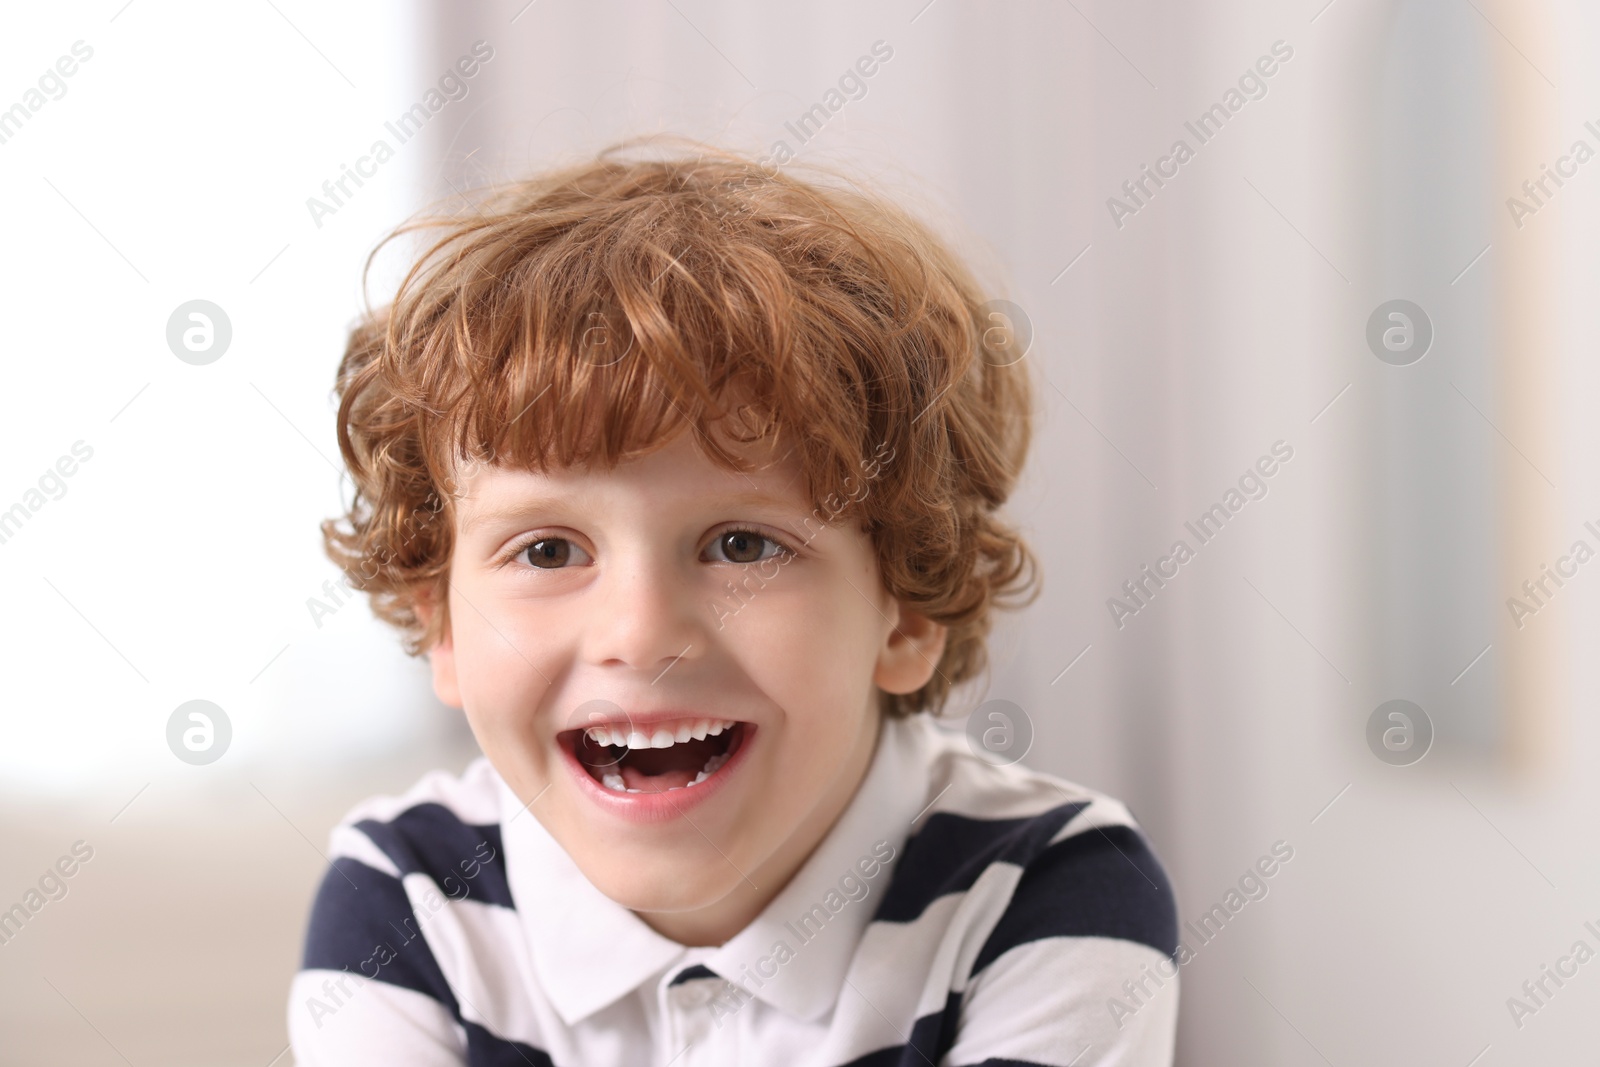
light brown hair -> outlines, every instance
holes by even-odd
[[[973,277],[941,241],[905,212],[830,175],[809,182],[772,172],[746,157],[698,145],[666,155],[641,142],[623,142],[584,162],[479,193],[458,213],[423,216],[394,230],[372,255],[403,234],[433,235],[386,307],[368,311],[353,329],[337,377],[339,444],[356,489],[346,514],[322,524],[326,553],[370,599],[375,614],[400,629],[413,656],[433,645],[446,625],[455,473],[462,463],[491,462],[532,470],[614,464],[654,449],[688,426],[714,463],[741,470],[717,439],[786,441],[797,451],[809,496],[834,523],[852,519],[871,535],[885,588],[908,607],[950,628],[933,678],[914,694],[879,694],[886,715],[942,710],[950,689],[985,670],[993,608],[1026,606],[1038,595],[1037,561],[1017,531],[998,516],[1020,473],[1032,435],[1032,387],[1014,335],[990,313]],[[416,609],[419,597],[439,606],[425,625]],[[889,455],[866,482],[862,471]]]

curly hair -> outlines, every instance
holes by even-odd
[[[368,310],[351,330],[336,382],[338,440],[356,489],[345,514],[321,523],[325,550],[381,618],[403,632],[407,653],[420,655],[445,633],[456,479],[462,464],[487,462],[536,471],[597,463],[602,470],[661,446],[687,426],[713,462],[732,471],[744,469],[712,430],[720,424],[734,440],[792,440],[810,496],[835,523],[853,519],[870,534],[884,587],[904,605],[949,628],[945,648],[931,680],[912,694],[878,694],[886,716],[942,711],[951,688],[985,671],[993,607],[1024,607],[1038,596],[1038,562],[1018,531],[996,515],[1015,485],[1031,439],[1033,389],[1009,321],[991,312],[968,270],[928,229],[905,212],[826,171],[805,182],[736,154],[699,145],[666,154],[626,140],[585,161],[473,194],[457,212],[424,215],[398,227],[373,248],[363,278],[387,244],[408,233],[428,238],[387,306]]]

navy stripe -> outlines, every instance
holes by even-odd
[[[849,1062],[841,1067],[923,1067],[940,1062],[954,1042],[959,1021],[962,994],[950,993],[943,1009],[918,1018],[914,1023],[907,1043],[881,1048]]]
[[[529,1045],[498,1037],[480,1025],[467,1021],[461,1021],[467,1035],[467,1067],[556,1067],[548,1052]]]
[[[691,980],[709,978],[719,978],[720,976],[704,965],[695,964],[677,973],[669,984],[669,988]]]
[[[914,1022],[908,1043],[879,1049],[851,1061],[842,1067],[926,1067],[930,1064],[942,1063],[955,1042],[959,1026],[962,998],[961,994],[950,993],[943,1009],[919,1018]],[[1044,1067],[1030,1061],[990,1058],[975,1067]]]
[[[498,1037],[479,1024],[462,1019],[458,1003],[422,934],[400,880],[348,857],[340,857],[325,875],[312,908],[302,967],[308,969],[344,970],[431,997],[445,1006],[466,1032],[468,1067],[555,1067],[551,1057],[540,1048]]]
[[[438,964],[422,936],[412,908],[400,881],[353,859],[340,856],[325,875],[313,903],[302,962],[303,969],[341,970],[417,992],[439,1001],[459,1017],[457,1002]]]
[[[873,919],[880,921],[912,922],[938,897],[970,889],[982,872],[993,862],[1009,862],[1026,868],[1063,826],[1089,805],[1087,800],[1060,805],[1038,815],[1012,819],[981,819],[944,812],[933,813],[922,828],[908,842]]]
[[[906,1050],[906,1045],[896,1045],[874,1051],[849,1062],[840,1067],[899,1067],[904,1061]],[[925,1067],[927,1061],[919,1061]]]
[[[954,1044],[959,1026],[962,1000],[962,994],[952,992],[947,995],[946,1005],[941,1011],[920,1017],[913,1025],[907,1050],[917,1053],[918,1057],[929,1062],[939,1063]]]
[[[1144,944],[1172,958],[1178,941],[1176,904],[1167,874],[1141,834],[1130,826],[1117,825],[1086,830],[1049,847],[1026,868],[1006,908],[973,964],[974,975],[1007,951],[1025,943],[1051,937],[1097,937],[1116,938]]]
[[[355,828],[369,837],[403,874],[423,873],[438,885],[442,894],[454,900],[469,899],[510,908],[514,906],[506,879],[500,826],[465,823],[445,806],[431,802],[414,805],[386,823],[368,819],[355,823]]]

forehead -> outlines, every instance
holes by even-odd
[[[726,448],[747,465],[747,471],[731,471],[712,459],[686,434],[681,434],[649,454],[624,460],[612,468],[577,466],[539,471],[482,463],[461,467],[455,473],[455,494],[463,533],[485,521],[503,505],[533,502],[596,507],[630,505],[642,508],[678,506],[685,502],[804,510],[808,507],[798,458],[771,445],[722,442]]]

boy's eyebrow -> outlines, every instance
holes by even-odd
[[[467,515],[461,522],[460,533],[465,535],[484,525],[518,521],[533,513],[551,510],[572,504],[572,500],[565,497],[542,496],[525,498],[512,503]],[[791,511],[797,506],[788,496],[760,490],[743,490],[736,492],[715,495],[709,498],[712,507],[766,507]]]
[[[557,501],[547,498],[527,498],[512,504],[469,513],[460,522],[460,532],[464,535],[472,532],[481,526],[519,519],[525,515],[537,511],[546,510],[554,506]]]

